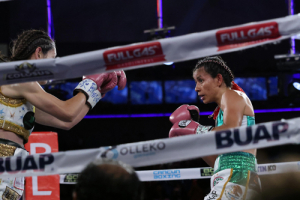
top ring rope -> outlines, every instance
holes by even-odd
[[[111,48],[52,59],[18,61],[5,63],[0,63],[0,78],[0,85],[7,84],[11,84],[21,82],[36,81],[50,79],[54,80],[75,78],[85,75],[98,73],[120,69],[126,70],[147,67],[156,65],[160,65],[166,62],[176,62],[183,61],[240,50],[278,41],[300,33],[300,14],[291,16],[264,21],[208,31],[181,36],[163,39],[155,41],[134,44],[121,47],[117,47]]]
[[[103,147],[95,149],[80,150],[45,154],[37,154],[20,157],[20,156],[0,158],[0,177],[10,177],[12,173],[14,177],[47,175],[54,174],[76,173],[81,172],[86,165],[97,158],[109,158],[119,160],[135,167],[146,166],[172,162],[231,152],[242,151],[248,149],[261,148],[287,144],[300,144],[300,118],[290,119],[291,120],[270,122],[251,126],[245,126],[219,131],[214,131],[209,134],[199,135],[189,135],[180,137],[155,140],[133,143],[119,145],[111,147]]]

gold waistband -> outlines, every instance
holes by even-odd
[[[29,134],[30,136],[30,131],[20,126],[6,120],[5,119],[5,123],[4,124],[4,120],[0,120],[0,128],[5,130],[13,132],[20,136],[27,142],[28,140]]]
[[[0,143],[0,157],[4,157],[13,156],[17,147],[5,144]]]
[[[4,96],[1,92],[1,88],[0,91],[0,103],[10,107],[18,107],[26,103],[26,99],[22,98],[12,98]]]

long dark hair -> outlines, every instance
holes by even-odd
[[[234,76],[232,72],[228,66],[226,64],[223,59],[219,56],[214,56],[212,57],[207,57],[203,59],[199,60],[195,67],[193,71],[194,72],[202,67],[204,67],[205,71],[213,77],[211,78],[215,78],[218,74],[220,74],[223,76],[223,79],[227,87],[231,87],[232,86],[232,82],[234,78]]]
[[[0,54],[0,61],[5,62],[23,60],[29,59],[31,55],[35,52],[36,48],[41,47],[43,55],[44,54],[46,54],[55,47],[55,42],[49,37],[47,33],[41,30],[28,30],[18,35],[17,39],[12,42],[11,53],[12,54],[10,57],[6,57]]]

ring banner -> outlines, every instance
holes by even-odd
[[[26,177],[25,186],[25,199],[36,200],[60,200],[60,187],[59,182],[60,178],[59,175],[52,175],[50,176],[43,176],[39,177],[35,176],[31,177]],[[58,140],[56,132],[32,132],[29,137],[28,141],[25,145],[26,150],[32,155],[35,154],[45,153],[58,152]]]
[[[245,126],[219,131],[213,131],[207,134],[197,135],[190,135],[172,138],[161,139],[134,143],[130,143],[107,147],[102,147],[95,149],[78,150],[54,153],[38,154],[20,157],[18,156],[0,158],[0,177],[8,177],[12,175],[16,177],[21,176],[34,176],[54,174],[76,173],[81,172],[86,165],[97,158],[104,158],[115,159],[137,167],[153,165],[197,158],[205,156],[214,155],[251,149],[268,147],[286,144],[300,144],[300,117],[288,120],[271,122],[249,126]]]
[[[177,169],[155,170],[140,171],[136,171],[137,174],[140,180],[144,182],[147,181],[166,181],[175,180],[198,179],[207,179],[211,177],[214,173],[214,169],[209,167],[201,168]],[[273,163],[263,164],[259,164],[257,169],[258,175],[268,175],[285,173],[294,172],[300,172],[300,161],[296,162]],[[60,184],[76,184],[79,174],[65,174],[60,176]]]
[[[270,43],[275,43],[280,40],[289,38],[300,33],[300,14],[291,16],[236,26],[195,33],[169,38],[162,39],[155,41],[139,43],[89,52],[72,55],[54,59],[31,60],[10,62],[0,64],[1,71],[0,72],[0,85],[22,82],[46,80],[52,79],[54,80],[76,78],[84,75],[100,73],[107,71],[118,70],[125,70],[148,67],[150,66],[161,65],[166,62],[176,62],[190,60],[208,56],[232,52]]]

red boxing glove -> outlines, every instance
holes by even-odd
[[[182,136],[185,135],[196,134],[197,132],[197,128],[198,128],[200,124],[192,120],[181,120],[183,121],[178,121],[175,123],[174,124],[170,130],[169,135],[170,139],[172,137]]]
[[[127,81],[126,75],[124,71],[122,70],[120,71],[116,71],[117,77],[118,77],[118,81],[117,86],[118,84],[118,90],[123,90],[125,88]]]
[[[170,120],[173,124],[182,120],[193,120],[197,122],[198,122],[200,117],[199,114],[199,108],[197,106],[184,104],[184,105],[181,106],[174,111],[169,118]]]
[[[116,86],[118,82],[118,78],[116,72],[112,72],[108,73],[104,73],[107,74],[107,78],[102,82],[104,83],[100,86],[101,94],[103,95],[115,88],[115,86]]]
[[[106,93],[114,88],[116,87],[114,86],[118,86],[118,90],[123,90],[125,88],[127,80],[126,77],[125,73],[123,70],[119,71],[109,73],[109,76],[107,80],[101,87],[101,93],[103,98],[105,94]],[[115,76],[115,73],[117,75]],[[114,78],[116,77],[117,77],[118,78]]]
[[[88,79],[92,80],[93,81],[97,84],[98,90],[102,93],[100,94],[104,94],[113,89],[117,84],[117,80],[118,80],[116,72],[111,72],[109,73],[104,73],[91,75],[85,76],[84,75],[83,80]]]

